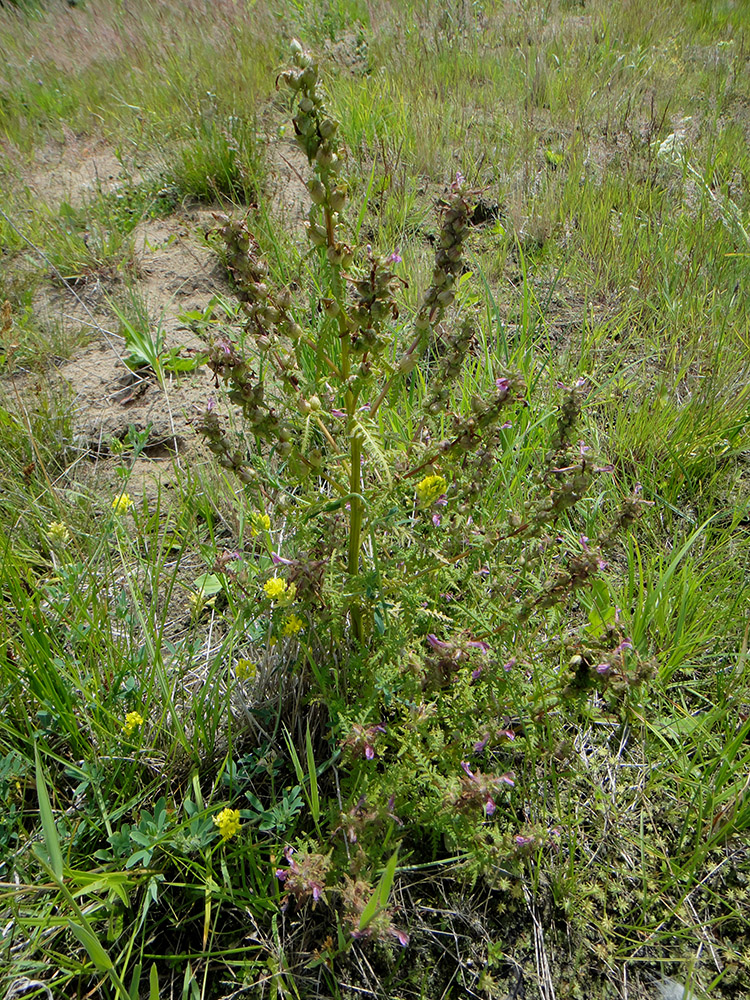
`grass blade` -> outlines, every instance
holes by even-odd
[[[44,777],[38,746],[35,744],[36,785],[39,809],[44,839],[51,868],[57,881],[61,881],[63,876],[63,856],[51,806],[49,795]]]

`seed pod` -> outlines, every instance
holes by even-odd
[[[328,144],[324,144],[319,147],[316,154],[316,162],[322,167],[330,167],[331,164],[335,155]]]
[[[311,63],[305,67],[300,78],[301,86],[307,90],[312,90],[315,86],[318,76],[318,69],[315,63]]]
[[[323,184],[316,178],[312,178],[307,185],[312,200],[315,204],[320,205],[326,201],[326,190]]]
[[[327,316],[331,318],[335,318],[339,314],[340,310],[339,304],[335,299],[329,298],[324,298],[320,301]]]
[[[346,200],[346,193],[343,188],[338,187],[333,190],[330,196],[329,202],[332,210],[338,212],[343,208]]]
[[[315,247],[323,247],[327,242],[327,236],[324,230],[314,224],[306,223],[306,234]]]
[[[303,97],[299,103],[299,108],[303,113],[308,114],[313,111],[314,105],[312,101],[307,97]]]
[[[323,139],[330,139],[335,133],[338,127],[338,123],[328,117],[319,124],[319,133]]]
[[[295,92],[299,91],[301,84],[300,75],[292,71],[287,71],[281,74],[281,78],[286,85]]]

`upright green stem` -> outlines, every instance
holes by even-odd
[[[350,504],[348,562],[347,570],[350,577],[356,577],[359,573],[359,564],[363,510],[361,498],[361,439],[354,433],[351,438],[350,453]],[[364,632],[361,608],[355,598],[351,608],[352,619],[355,635],[359,642],[364,642]],[[350,346],[348,336],[342,340],[342,374],[348,379],[350,363]],[[357,396],[349,390],[345,396],[347,414],[351,425],[356,410]]]
[[[354,433],[351,438],[350,453],[350,509],[347,571],[350,578],[356,577],[359,573],[363,511],[361,496],[361,459],[362,453],[361,440]],[[342,381],[345,385],[350,376],[350,340],[343,309],[339,314],[339,322],[342,350],[340,372]],[[364,642],[364,632],[362,610],[356,597],[351,604],[351,614],[355,637],[360,643]],[[332,212],[327,204],[324,209],[328,246],[335,246],[335,237]],[[356,411],[357,395],[348,389],[345,396],[346,413],[351,426]],[[333,265],[333,291],[338,302],[342,297],[341,279],[338,265]]]

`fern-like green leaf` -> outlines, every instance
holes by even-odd
[[[380,470],[388,483],[392,483],[392,474],[389,461],[383,447],[379,432],[374,422],[370,420],[353,417],[350,423],[349,430],[350,437],[359,437],[363,447],[366,452]]]

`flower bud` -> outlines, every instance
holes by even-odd
[[[312,412],[318,412],[322,409],[322,405],[320,399],[317,395],[310,396],[308,401]]]

